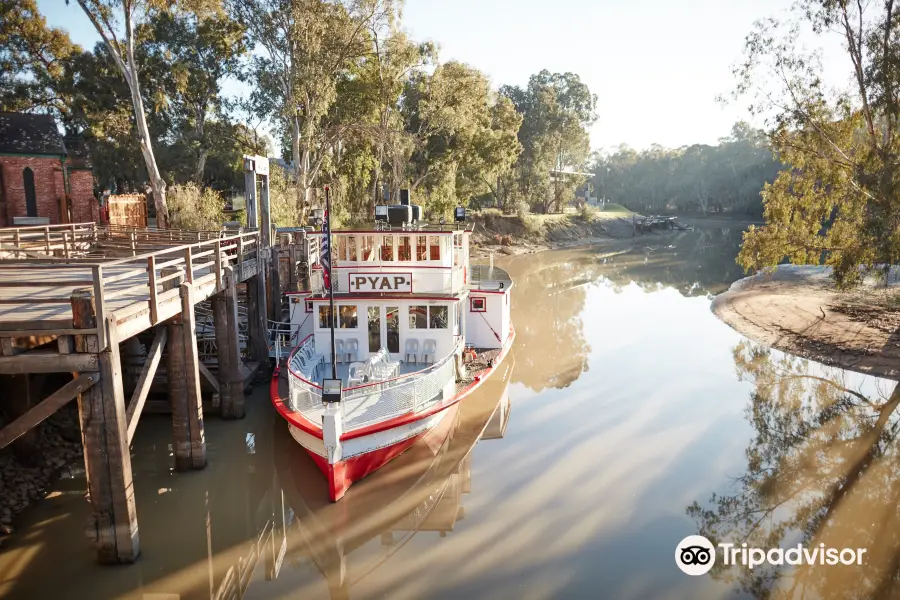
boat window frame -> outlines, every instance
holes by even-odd
[[[428,330],[448,330],[450,327],[450,313],[449,306],[445,304],[433,305],[428,306]],[[443,309],[444,313],[444,327],[433,327],[432,324],[433,320],[432,309]]]
[[[392,234],[381,234],[381,244],[379,244],[379,256],[380,262],[396,262],[396,236]],[[387,258],[385,258],[385,251],[389,245],[390,251]],[[390,240],[389,244],[386,242]]]
[[[487,296],[470,296],[470,312],[477,313],[483,313],[487,312]],[[482,304],[480,308],[476,307],[476,301],[478,301]]]
[[[337,329],[350,330],[359,330],[359,304],[338,304],[336,309],[338,325]],[[355,326],[344,326],[344,309],[348,309],[350,308],[355,309],[355,313],[352,318],[356,321]]]
[[[416,239],[415,262],[427,262],[429,259],[429,255],[428,234],[417,234],[414,236]],[[424,240],[422,244],[419,243],[420,240]]]
[[[397,262],[413,262],[413,249],[411,237],[415,237],[408,234],[401,234],[396,237],[397,245],[396,243],[397,253]],[[407,243],[406,248],[408,252],[407,258],[403,258],[403,254],[402,252],[404,239]]]
[[[443,256],[442,243],[442,238],[447,236],[433,235],[427,235],[428,255],[428,262],[441,262]],[[435,247],[437,250],[437,259],[433,256]]]
[[[318,329],[323,330],[330,330],[331,328],[327,323],[323,324],[323,318],[327,319],[327,314],[330,313],[330,304],[322,304],[318,306],[318,312],[317,325]],[[337,324],[333,318],[333,328],[338,329]]]

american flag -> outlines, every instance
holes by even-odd
[[[330,223],[328,211],[326,207],[324,218],[323,232],[320,261],[323,269],[323,278],[326,291],[331,289],[330,273],[331,269],[330,242]]]

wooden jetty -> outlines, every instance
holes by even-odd
[[[187,231],[106,227],[90,223],[0,229],[0,378],[24,378],[25,398],[0,395],[0,406],[16,417],[0,431],[0,449],[25,436],[35,438],[33,428],[73,399],[78,400],[87,482],[94,523],[89,529],[100,563],[133,563],[140,550],[129,448],[160,363],[164,364],[166,390],[172,415],[174,467],[178,470],[202,469],[207,463],[202,388],[210,390],[222,418],[244,417],[245,358],[264,368],[269,360],[267,314],[280,321],[280,280],[295,284],[288,264],[279,277],[280,256],[295,258],[298,254],[291,245],[273,250],[268,205],[268,173],[258,157],[246,157],[249,230]],[[203,363],[198,352],[198,308],[208,305],[214,337],[213,369]],[[140,336],[148,347],[126,397],[124,350]],[[40,381],[52,374],[61,374],[61,386],[47,397],[38,398]],[[258,174],[262,176],[258,227],[256,196]]]

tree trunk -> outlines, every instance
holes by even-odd
[[[203,184],[203,177],[206,163],[209,151],[207,148],[200,148],[194,179],[198,186]]]
[[[194,178],[195,183],[199,186],[202,185],[205,167],[209,151],[206,146],[205,131],[205,111],[198,108],[195,113],[197,121],[197,131],[196,133],[199,144],[199,149],[197,163]]]
[[[128,78],[129,86],[131,93],[140,147],[146,166],[156,209],[157,226],[163,228],[167,227],[168,221],[168,210],[165,196],[166,184],[159,171],[155,158],[146,119],[135,65],[131,63]]]

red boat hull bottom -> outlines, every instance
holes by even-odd
[[[331,501],[337,501],[343,496],[352,483],[358,481],[377,470],[401,454],[426,433],[423,433],[393,445],[331,464],[323,457],[308,451],[308,453],[314,460],[329,482],[329,494]]]
[[[323,457],[313,452],[307,451],[329,482],[329,497],[333,502],[341,499],[351,484],[360,480],[373,473],[401,454],[420,439],[435,453],[443,444],[454,422],[454,416],[458,409],[458,404],[454,404],[441,413],[441,420],[433,427],[397,443],[362,454],[331,464]]]

